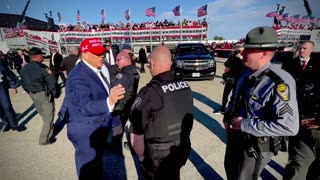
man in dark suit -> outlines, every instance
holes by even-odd
[[[112,49],[112,44],[110,40],[106,40],[105,42],[105,46],[107,50],[105,56],[106,63],[108,63],[110,65],[114,65],[116,61],[115,62],[116,57],[119,52],[119,51],[113,48]]]
[[[311,41],[307,41],[300,47],[299,52],[299,56],[293,59],[288,59],[283,61],[282,68],[283,69],[290,73],[295,80],[296,80],[302,76],[303,76],[310,73],[310,70],[316,68],[312,65],[320,63],[319,62],[319,60],[312,58],[311,57],[311,52],[313,51],[314,47],[314,43]],[[317,71],[311,71],[315,73]]]
[[[57,83],[58,83],[59,75],[62,80],[65,85],[66,79],[63,73],[61,72],[60,65],[63,60],[63,57],[59,52],[58,53],[56,48],[52,48],[51,51],[50,62],[49,67],[53,73]]]
[[[147,53],[146,46],[142,46],[140,50],[139,51],[139,56],[138,58],[141,64],[141,67],[140,72],[143,73],[145,72],[144,64],[147,63]]]
[[[67,75],[68,75],[75,65],[77,61],[79,58],[79,49],[76,47],[70,47],[69,51],[70,53],[70,55],[64,58],[60,65],[60,70],[65,71],[66,71]]]
[[[29,56],[25,55],[23,51],[24,50],[18,49],[17,52],[17,56],[15,56],[14,61],[14,65],[16,70],[17,68],[17,71],[20,75],[20,71],[22,67],[23,67],[30,62],[30,60]]]
[[[16,115],[11,102],[9,93],[8,89],[12,87],[12,91],[15,95],[17,93],[17,89],[20,85],[20,83],[18,79],[14,73],[9,69],[7,65],[4,65],[0,60],[0,117],[3,121],[7,122],[7,124],[3,131],[6,132],[10,130],[11,129],[15,131],[22,131],[26,130],[26,127],[24,127],[18,126],[18,124],[16,120]]]
[[[104,54],[106,50],[103,46],[99,38],[90,38],[84,40],[80,46],[82,60],[76,65],[69,75],[67,80],[65,101],[63,103],[69,115],[67,130],[68,137],[74,146],[76,151],[75,150],[76,168],[79,179],[103,179],[103,162],[102,162],[104,150],[108,137],[110,137],[111,128],[121,125],[120,120],[111,118],[111,113],[116,103],[124,97],[125,89],[120,84],[110,89],[110,81],[108,69],[104,65]]]
[[[319,179],[319,175],[320,147],[320,114],[319,116],[320,106],[320,59],[311,54],[315,45],[313,41],[307,41],[299,48],[299,57],[283,62],[282,68],[291,74],[296,81],[297,87],[297,96],[299,111],[300,126],[299,133],[295,136],[289,138],[289,161],[286,167],[284,175],[284,179]]]

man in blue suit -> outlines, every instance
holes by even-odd
[[[107,144],[108,137],[110,137],[111,129],[121,124],[119,120],[111,118],[111,113],[117,101],[124,97],[125,89],[120,84],[110,89],[109,73],[107,69],[104,65],[104,53],[106,51],[99,38],[90,38],[83,41],[80,46],[80,50],[82,54],[82,60],[70,73],[67,80],[66,93],[64,105],[67,109],[69,116],[67,128],[68,139],[71,141],[75,148],[75,157],[77,172],[79,179],[103,179],[103,164],[102,162],[104,150]]]

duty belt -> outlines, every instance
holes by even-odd
[[[150,143],[149,146],[153,149],[161,150],[165,150],[170,149],[171,146],[176,146],[180,145],[180,139],[174,141],[173,142],[165,143]]]

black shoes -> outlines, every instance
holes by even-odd
[[[215,110],[212,112],[215,114],[224,114],[226,111],[226,109],[222,108],[223,109]]]
[[[7,132],[11,130],[11,126],[10,125],[6,125],[4,129],[3,128],[3,132]]]
[[[54,144],[55,143],[57,139],[55,138],[50,138],[47,142],[43,143],[40,143],[40,145],[47,145]]]
[[[128,142],[124,142],[123,146],[124,144],[124,149],[129,150],[130,149],[129,144]]]
[[[7,126],[3,129],[3,132],[7,132],[11,130],[19,132],[25,131],[27,128],[24,126],[18,126],[13,128],[9,125],[5,125]]]

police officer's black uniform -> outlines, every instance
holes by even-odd
[[[113,113],[113,115],[119,115],[123,126],[124,126],[129,116],[131,107],[136,97],[140,76],[136,69],[134,65],[129,65],[121,69],[117,69],[117,65],[112,65],[114,66],[109,67],[110,79],[110,83],[111,87],[113,87],[119,84],[120,84],[125,88],[126,92],[123,99],[119,100],[117,104],[115,106]]]
[[[4,131],[9,131],[10,129],[18,131],[22,131],[26,129],[25,127],[19,127],[17,124],[15,117],[15,112],[12,106],[8,89],[11,88],[15,89],[19,87],[20,83],[18,79],[14,73],[5,65],[1,62],[0,63],[0,118],[7,123],[6,128],[5,126]]]
[[[30,63],[25,66],[21,69],[21,81],[22,85],[25,90],[30,96],[38,112],[43,118],[43,123],[42,130],[40,135],[39,144],[44,145],[50,143],[52,143],[50,139],[52,133],[54,113],[54,97],[58,97],[58,93],[56,89],[56,81],[54,76],[47,66],[39,62],[35,61],[31,59]],[[29,52],[30,56],[35,55],[43,54],[39,48],[32,48]]]
[[[138,135],[144,134],[145,144],[144,159],[142,163],[145,173],[145,179],[179,179],[180,169],[185,163],[191,150],[190,138],[189,138],[193,123],[193,115],[192,111],[193,107],[193,101],[192,92],[188,84],[183,81],[175,79],[173,73],[169,71],[155,75],[149,84],[140,90],[132,107],[130,118],[132,125],[131,133]]]

